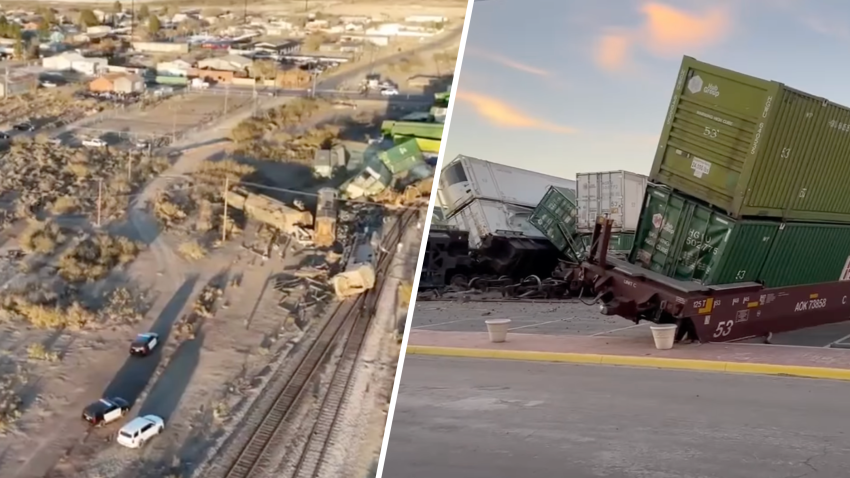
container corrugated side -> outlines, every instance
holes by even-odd
[[[529,218],[529,222],[546,236],[559,251],[568,255],[572,242],[571,237],[576,235],[575,228],[575,217],[576,211],[575,194],[572,190],[555,186],[550,186]]]
[[[634,244],[635,234],[633,233],[613,233],[609,241],[609,251],[628,253],[632,250]],[[592,235],[583,234],[582,237],[582,242],[588,252],[590,249],[592,239]]]
[[[759,276],[768,287],[777,287],[835,281],[841,280],[850,255],[850,225],[815,224],[811,223],[786,223],[778,233],[770,253]]]
[[[846,108],[776,82],[763,80],[685,57],[681,66],[650,176],[651,180],[667,185],[719,208],[733,217],[769,217],[797,221],[850,222],[850,174],[844,160],[850,153],[850,111]]]

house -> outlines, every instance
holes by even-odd
[[[50,71],[74,71],[88,75],[95,75],[104,70],[109,62],[104,58],[88,58],[76,52],[66,52],[61,54],[43,58],[42,63],[43,68]]]
[[[358,24],[363,25],[367,24],[371,22],[371,17],[365,16],[343,16],[338,19],[343,23],[350,24]]]
[[[258,42],[253,44],[252,47],[253,51],[257,52],[262,51],[271,53],[277,55],[282,55],[291,54],[299,51],[301,47],[300,42],[293,40],[283,40],[285,41],[271,42]]]
[[[156,71],[158,76],[165,76],[184,77],[188,76],[189,72],[192,68],[192,64],[182,59],[176,59],[171,61],[161,62],[156,65]]]
[[[93,92],[108,92],[124,94],[136,93],[144,91],[145,87],[145,80],[140,76],[127,73],[109,73],[93,80],[89,84],[89,90]]]
[[[415,15],[406,17],[404,21],[407,23],[446,23],[448,20],[448,18],[443,16],[437,15]]]
[[[330,24],[327,20],[313,20],[305,23],[305,29],[311,31],[318,31],[329,28]]]
[[[346,149],[341,145],[335,145],[330,149],[325,149],[316,151],[314,161],[313,169],[315,174],[320,177],[329,178],[333,176],[334,171],[338,168],[342,168],[346,166]]]
[[[253,63],[252,59],[237,55],[230,54],[222,57],[215,57],[202,60],[197,63],[197,69],[202,70],[207,70],[226,71],[243,74],[247,75],[249,69]]]

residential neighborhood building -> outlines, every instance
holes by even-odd
[[[213,83],[232,84],[234,77],[234,72],[230,71],[210,70],[206,70],[193,68],[189,73],[189,77],[195,78],[195,77],[203,79]]]
[[[46,57],[42,59],[42,67],[47,70],[52,71],[73,71],[92,76],[106,70],[108,63],[107,59],[103,58],[95,58],[85,57],[79,53],[75,52],[67,52],[57,55]]]
[[[145,90],[145,80],[140,76],[127,73],[109,73],[93,80],[89,84],[89,90],[93,92],[107,92],[124,94],[137,93],[141,92]]]
[[[253,44],[252,48],[254,52],[261,51],[278,55],[291,54],[300,51],[301,47],[301,43],[294,40],[282,40],[284,41],[268,42],[258,42]]]
[[[237,55],[229,54],[224,56],[209,58],[197,62],[197,70],[208,70],[227,71],[240,74],[247,75],[250,67],[253,63],[252,59]]]
[[[443,16],[437,15],[413,15],[405,18],[405,22],[410,23],[446,23],[448,20],[448,18]]]
[[[185,77],[189,75],[189,71],[193,68],[190,62],[180,59],[176,59],[171,61],[161,62],[156,65],[156,71],[158,76],[166,76]]]

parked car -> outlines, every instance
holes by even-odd
[[[130,349],[130,354],[136,356],[146,356],[152,353],[160,344],[160,339],[158,334],[154,333],[142,333],[137,335],[135,339],[131,342]]]
[[[82,141],[82,145],[88,147],[103,147],[107,146],[107,143],[101,139],[97,138],[89,138],[91,139],[86,139]]]
[[[142,417],[138,417],[132,420],[122,427],[118,433],[117,438],[117,442],[122,445],[129,448],[140,448],[150,439],[164,431],[164,420],[158,416],[152,415],[147,415]]]
[[[398,90],[394,88],[386,88],[381,90],[381,95],[386,96],[394,96],[399,94]]]
[[[11,137],[8,133],[4,132],[0,132],[0,140],[7,140],[11,139]]]
[[[42,81],[41,84],[42,87],[47,88],[56,88],[57,86],[57,84],[51,81]]]
[[[87,406],[83,411],[82,419],[95,426],[103,426],[113,422],[121,418],[129,411],[130,407],[129,403],[123,399],[118,397],[111,398],[103,398]]]
[[[13,128],[18,131],[31,132],[36,130],[35,126],[30,123],[21,123],[14,125]]]

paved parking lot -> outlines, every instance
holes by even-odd
[[[575,301],[533,303],[527,302],[424,301],[418,300],[411,325],[412,330],[486,332],[485,319],[511,319],[511,331],[529,334],[613,336],[649,336],[649,323],[634,324],[620,317],[601,316],[598,312],[598,305],[591,306]],[[850,321],[774,335],[772,343],[778,346],[827,347],[844,345],[850,349]],[[754,339],[753,343],[762,343],[762,339]]]

